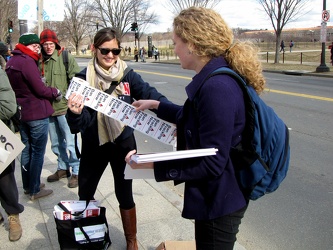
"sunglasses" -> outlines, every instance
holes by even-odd
[[[100,51],[102,55],[108,55],[111,51],[113,55],[119,55],[121,51],[121,49],[119,48],[107,49],[109,48],[98,48]]]

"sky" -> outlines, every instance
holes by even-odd
[[[268,16],[264,11],[261,5],[255,0],[221,0],[220,4],[213,9],[218,11],[231,28],[256,29],[265,29],[272,30],[273,27]],[[323,0],[310,0],[307,6],[309,11],[304,11],[304,15],[299,18],[295,21],[288,24],[285,28],[304,28],[320,26],[322,21]],[[150,25],[145,32],[149,33],[158,32],[166,32],[167,30],[172,28],[173,15],[168,11],[161,1],[154,1],[154,5],[149,9],[153,11],[159,16],[160,23],[157,25]],[[326,10],[330,10],[331,19],[327,24],[329,26],[333,26],[333,0],[326,0]]]

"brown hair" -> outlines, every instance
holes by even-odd
[[[94,47],[97,48],[103,44],[105,42],[110,41],[114,39],[116,39],[119,49],[120,47],[120,43],[121,43],[120,39],[120,35],[119,35],[117,30],[116,29],[107,27],[102,29],[97,32],[94,38]]]

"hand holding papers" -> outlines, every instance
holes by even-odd
[[[162,153],[142,154],[136,154],[131,156],[131,160],[138,164],[146,163],[151,162],[155,162],[169,160],[189,158],[204,156],[215,155],[218,150],[214,148],[209,148],[207,149],[201,149],[187,150],[167,152]],[[125,173],[125,179],[154,179],[154,169],[134,169],[130,166],[126,164]]]
[[[116,120],[120,121],[136,130],[164,143],[172,145],[175,141],[176,129],[174,125],[156,117],[151,115],[148,113],[141,111],[136,112],[135,107],[104,92],[90,86],[89,83],[79,78],[73,77],[65,97],[68,99],[71,94],[74,93],[81,94],[84,98],[84,105],[104,114]]]

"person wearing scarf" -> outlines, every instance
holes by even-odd
[[[6,66],[6,71],[11,85],[15,93],[17,102],[21,107],[21,119],[20,132],[21,140],[25,147],[22,152],[21,159],[21,170],[24,193],[30,195],[30,200],[35,200],[50,195],[53,191],[48,189],[44,189],[45,184],[40,181],[48,135],[49,123],[48,118],[54,111],[50,102],[59,101],[62,97],[61,92],[56,88],[46,86],[42,80],[40,72],[37,63],[40,57],[39,55],[40,51],[39,38],[35,33],[25,33],[19,38],[19,42],[12,51],[13,57],[8,62]]]
[[[81,132],[82,141],[78,191],[80,200],[89,200],[93,199],[100,179],[107,165],[110,163],[113,172],[116,197],[118,201],[128,250],[138,249],[136,237],[137,230],[136,223],[136,209],[133,197],[132,188],[132,180],[124,180],[124,172],[126,164],[125,159],[126,154],[131,150],[136,148],[136,143],[132,129],[124,124],[90,108],[84,106],[80,96],[73,94],[68,98],[68,104],[67,121],[72,131]],[[94,38],[94,42],[92,46],[93,57],[86,68],[76,76],[87,81],[92,86],[100,90],[105,91],[109,89],[112,83],[118,83],[111,95],[128,103],[132,103],[134,99],[149,99],[158,100],[162,102],[168,102],[167,98],[158,92],[146,82],[123,61],[118,57],[121,51],[120,46],[120,37],[115,29],[111,28],[105,28],[98,31]]]

